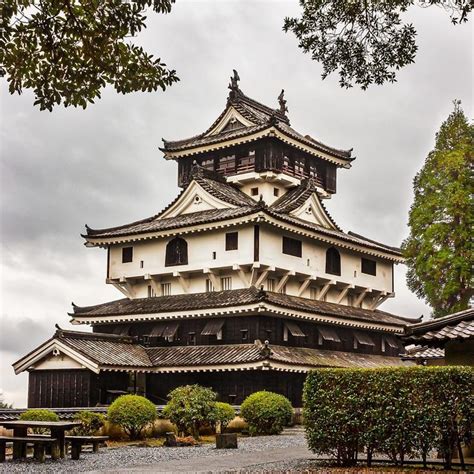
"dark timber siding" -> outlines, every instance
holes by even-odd
[[[29,372],[28,407],[33,408],[42,407],[46,408],[63,407],[84,407],[91,406],[91,389],[92,373],[86,370],[41,370]]]
[[[166,403],[168,393],[178,386],[196,383],[211,388],[218,393],[219,400],[235,404],[241,404],[248,395],[257,391],[264,390],[276,392],[288,397],[295,407],[302,407],[302,393],[303,385],[306,375],[302,374],[274,371],[253,370],[253,371],[220,372],[157,374],[147,374],[147,398],[157,404]]]

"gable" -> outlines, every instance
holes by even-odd
[[[175,217],[181,215],[217,209],[235,208],[235,206],[221,200],[212,195],[208,192],[200,185],[196,181],[192,181],[188,187],[176,202],[160,216],[160,219]]]
[[[205,134],[205,136],[209,136],[216,135],[223,132],[240,128],[256,125],[244,117],[232,106],[230,106],[219,121],[217,123],[210,131]]]
[[[96,362],[76,351],[64,343],[57,339],[51,339],[43,344],[23,358],[13,364],[16,375],[26,370],[53,369],[70,369],[88,369],[98,374],[100,370]]]
[[[314,192],[302,205],[289,214],[293,216],[298,218],[321,226],[330,229],[338,230],[336,226],[322,205],[319,199]]]

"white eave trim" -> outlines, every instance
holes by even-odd
[[[60,341],[59,339],[53,339],[40,346],[33,352],[13,364],[15,375],[30,369],[34,370],[34,364],[52,353],[55,348],[60,352],[63,353],[80,364],[86,369],[88,369],[96,373],[100,372],[99,365]]]

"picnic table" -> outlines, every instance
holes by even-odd
[[[77,421],[38,421],[17,420],[13,421],[0,421],[0,425],[7,429],[13,429],[13,438],[23,438],[27,437],[27,432],[28,428],[38,428],[49,429],[51,432],[51,438],[55,438],[57,440],[59,451],[59,456],[64,459],[65,455],[65,431],[69,430],[81,425],[81,423]],[[26,457],[26,443],[12,439],[13,443],[13,458],[16,459]]]

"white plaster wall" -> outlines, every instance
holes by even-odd
[[[269,265],[305,274],[315,275],[319,277],[382,291],[392,292],[392,263],[370,256],[366,257],[377,261],[377,276],[368,275],[361,272],[361,259],[362,255],[348,250],[339,249],[341,257],[341,276],[325,274],[326,252],[329,246],[315,240],[287,233],[282,234],[275,229],[268,226],[261,226],[260,233],[260,262]],[[282,253],[282,235],[302,240],[302,258],[288,255]]]
[[[73,359],[66,355],[61,353],[60,355],[56,356],[51,355],[44,358],[40,361],[35,364],[34,367],[35,370],[46,370],[69,369],[79,369],[84,368],[83,366]]]
[[[275,182],[256,181],[246,184],[240,188],[243,192],[247,194],[257,201],[260,199],[260,195],[262,195],[264,202],[270,205],[282,196],[288,191],[281,183]],[[254,196],[251,195],[251,188],[258,188],[258,195]],[[277,196],[274,195],[274,191],[275,187],[279,191],[279,195]]]
[[[253,225],[239,227],[193,234],[183,235],[188,245],[188,265],[165,266],[165,255],[166,245],[172,238],[155,239],[123,245],[114,246],[110,249],[109,278],[114,279],[124,277],[139,277],[148,274],[152,275],[171,274],[175,272],[201,271],[205,268],[209,268],[227,266],[231,267],[235,264],[251,264],[253,260]],[[238,250],[225,251],[225,233],[239,231]],[[122,263],[122,247],[133,246],[133,261],[129,263]],[[216,252],[216,259],[213,258],[213,252]],[[141,261],[143,261],[143,268],[141,268]]]

